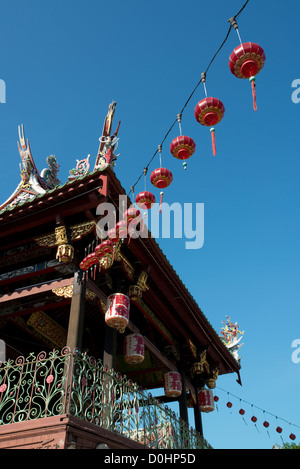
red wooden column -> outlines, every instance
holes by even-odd
[[[83,332],[84,314],[86,283],[83,277],[83,272],[77,267],[74,274],[73,292],[70,311],[67,340],[67,345],[73,350],[77,348],[81,349]]]

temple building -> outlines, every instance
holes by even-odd
[[[135,229],[141,229],[142,218],[135,218],[138,211],[129,211],[132,203],[113,170],[120,123],[112,132],[116,103],[111,103],[105,120],[95,161],[90,156],[78,162],[65,183],[58,181],[59,165],[54,155],[47,157],[47,168],[38,172],[23,126],[19,127],[18,147],[21,160],[21,180],[13,193],[0,207],[0,340],[5,346],[5,360],[0,367],[0,448],[111,449],[203,449],[210,447],[203,432],[201,415],[214,410],[213,390],[222,375],[235,373],[240,383],[240,363],[213,328],[171,265],[145,225],[146,236],[135,236]],[[98,207],[106,203],[115,208],[116,224],[104,233],[104,215]],[[125,201],[128,219],[120,209],[120,197]],[[178,407],[178,413],[172,410],[173,405]]]

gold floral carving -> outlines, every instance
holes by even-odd
[[[84,236],[88,235],[91,232],[96,228],[96,220],[88,221],[74,225],[69,228],[69,233],[70,241],[74,241],[79,240]],[[58,227],[55,229],[55,233],[50,233],[34,238],[35,242],[40,246],[53,247],[62,244],[57,238],[64,235],[62,229],[66,227]]]
[[[43,312],[33,312],[27,322],[27,326],[30,326],[47,339],[54,343],[57,347],[62,348],[65,346],[67,338],[67,331],[62,327]]]
[[[67,230],[65,226],[60,226],[55,228],[56,245],[60,245],[67,244],[68,242]]]
[[[69,285],[69,286],[53,289],[52,292],[57,296],[66,298],[71,298],[73,294],[73,285]],[[88,289],[86,289],[86,299],[89,300],[93,300],[97,298],[95,294],[91,291]]]

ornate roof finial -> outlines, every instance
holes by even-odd
[[[239,343],[242,338],[244,331],[241,332],[237,323],[231,322],[230,317],[226,315],[227,321],[221,322],[225,325],[221,330],[222,340],[225,345],[230,351],[233,355],[235,359],[239,362],[241,358],[238,354],[238,350],[243,344]]]
[[[116,106],[116,102],[112,102],[109,107],[108,113],[105,119],[102,135],[99,139],[100,143],[96,160],[94,170],[99,169],[104,169],[115,161],[117,157],[114,155],[114,151],[118,143],[118,139],[117,136],[121,122],[119,121],[117,128],[113,135],[111,135],[111,130]]]

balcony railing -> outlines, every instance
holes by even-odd
[[[0,368],[0,425],[29,421],[42,418],[67,414],[79,418],[143,444],[147,447],[154,449],[204,449],[209,447],[205,440],[192,428],[188,427],[173,411],[119,373],[105,368],[100,360],[96,360],[78,351],[73,352],[67,347],[60,352],[55,350],[47,355],[43,352],[37,355],[30,354],[27,358],[21,357],[14,361],[10,360],[2,364]]]

